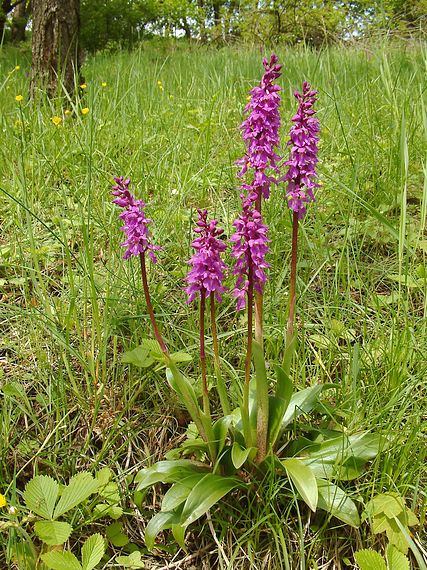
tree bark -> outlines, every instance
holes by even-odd
[[[81,61],[79,50],[80,6],[80,0],[32,0],[33,16],[32,61],[31,93],[33,97],[39,88],[45,90],[49,97],[61,95],[64,89],[71,95],[79,81],[79,73]]]

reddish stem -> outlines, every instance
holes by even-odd
[[[295,309],[296,301],[296,285],[297,263],[298,235],[298,221],[299,223],[298,213],[294,211],[293,216],[292,246],[291,261],[291,270],[289,294],[289,308],[287,324],[286,346],[288,346],[292,340],[294,332]]]
[[[145,251],[140,254],[140,258],[141,272],[144,294],[146,303],[154,334],[157,341],[163,353],[167,356],[169,356],[168,350],[158,327],[155,317],[148,285],[146,266],[145,259]]]

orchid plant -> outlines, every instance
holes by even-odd
[[[148,549],[154,547],[156,537],[162,530],[170,528],[178,544],[185,549],[185,530],[232,490],[256,488],[267,469],[273,469],[287,478],[290,498],[297,496],[313,511],[323,509],[355,528],[361,523],[356,504],[336,483],[340,480],[350,480],[362,475],[366,463],[378,454],[381,438],[368,433],[347,434],[344,430],[324,430],[297,423],[300,417],[322,406],[319,400],[323,390],[331,386],[314,385],[297,391],[289,375],[296,344],[295,321],[298,224],[305,216],[307,204],[314,201],[314,190],[319,186],[316,172],[319,124],[314,107],[317,93],[305,81],[301,92],[294,93],[299,105],[289,135],[290,158],[285,162],[278,156],[280,117],[280,87],[275,83],[282,71],[275,54],[269,60],[263,59],[264,73],[260,82],[251,92],[245,111],[247,115],[241,126],[247,149],[241,161],[241,212],[233,223],[234,233],[231,237],[234,285],[230,294],[237,299],[237,311],[247,310],[246,352],[241,402],[234,410],[221,366],[216,320],[216,305],[228,291],[225,285],[226,265],[222,257],[227,247],[218,220],[209,220],[207,210],[199,210],[192,246],[196,252],[190,259],[185,291],[188,303],[199,302],[199,355],[201,375],[201,404],[197,396],[196,384],[179,369],[179,362],[185,360],[183,353],[170,353],[156,320],[149,290],[146,265],[147,255],[154,264],[159,246],[153,244],[149,229],[152,221],[146,217],[144,201],[135,199],[129,189],[131,179],[115,178],[114,203],[124,209],[120,215],[126,237],[124,258],[139,257],[143,290],[155,340],[144,340],[135,359],[127,352],[126,361],[145,367],[157,361],[165,365],[167,380],[188,411],[197,432],[175,451],[174,457],[141,470],[136,476],[137,490],[142,491],[160,482],[172,485],[162,499],[161,511],[147,524],[145,539]],[[262,213],[262,201],[269,199],[271,186],[285,181],[288,205],[293,214],[291,269],[287,329],[283,364],[274,363],[275,379],[269,376],[263,353],[263,297],[269,264],[266,260],[269,240]],[[205,346],[208,317],[213,350],[215,384],[222,412],[213,409],[208,380]],[[286,167],[286,173],[281,176],[281,166]]]

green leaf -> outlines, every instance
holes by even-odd
[[[68,522],[50,521],[37,521],[34,525],[35,532],[42,541],[49,545],[60,545],[66,542],[72,533],[72,527]]]
[[[267,376],[264,355],[262,346],[254,340],[252,348],[256,379],[257,407],[257,438],[258,446],[261,447],[265,446],[264,452],[267,453],[268,443],[267,439],[268,437],[269,410],[269,397],[268,392],[269,384]]]
[[[347,524],[355,528],[360,527],[360,518],[355,504],[341,488],[328,481],[317,479],[319,496],[318,499],[318,507],[330,513],[337,518]]]
[[[100,487],[103,487],[107,485],[107,484],[111,479],[113,474],[111,470],[107,467],[104,467],[97,472],[95,476],[100,485]]]
[[[108,503],[112,504],[116,504],[120,502],[120,496],[117,483],[113,482],[109,482],[99,491],[99,495],[103,497]]]
[[[187,526],[199,518],[204,514],[223,497],[233,489],[242,485],[242,480],[232,477],[225,477],[217,475],[208,472],[196,485],[192,490],[185,503],[181,517],[180,524]]]
[[[296,458],[290,458],[282,461],[283,466],[284,466],[288,476],[305,502],[314,513],[316,511],[318,499],[318,488],[316,479],[311,469],[300,460]]]
[[[318,384],[304,389],[293,394],[282,420],[281,429],[283,429],[290,423],[304,413],[310,412],[316,403],[323,388],[323,385]]]
[[[142,560],[142,556],[140,551],[134,551],[128,556],[118,556],[115,561],[121,566],[125,568],[138,569],[145,568],[145,564]]]
[[[121,523],[115,522],[108,526],[105,531],[107,537],[113,545],[118,547],[122,547],[128,544],[129,540],[126,534],[123,533],[123,528]]]
[[[217,453],[219,456],[225,445],[228,432],[229,428],[232,423],[233,419],[230,415],[219,418],[215,423],[213,427],[213,432],[215,440],[217,447]]]
[[[175,512],[159,512],[151,519],[147,525],[144,538],[147,548],[151,551],[154,547],[155,540],[158,534],[164,529],[171,528],[173,524],[179,523],[179,515]]]
[[[181,481],[184,478],[199,473],[208,471],[209,469],[206,465],[193,463],[195,462],[183,459],[181,460],[161,461],[150,467],[142,470],[137,473],[135,480],[138,483],[137,488],[138,491],[142,490],[159,482],[166,483],[173,483]]]
[[[386,554],[389,570],[410,570],[409,559],[393,545],[389,544],[386,550]]]
[[[68,551],[63,552],[55,551],[51,551],[41,555],[41,558],[48,568],[52,570],[82,570],[82,567],[79,562],[75,555]]]
[[[179,524],[173,524],[172,527],[172,532],[175,540],[182,550],[186,551],[185,539],[185,535],[186,527]]]
[[[83,472],[74,476],[70,479],[69,483],[62,491],[60,499],[54,511],[54,518],[57,518],[81,503],[89,497],[89,496],[97,491],[100,485],[99,481],[93,478],[91,474],[87,472]]]
[[[275,369],[277,380],[276,389],[274,397],[270,397],[269,412],[269,434],[268,438],[271,446],[274,446],[281,430],[282,422],[283,419],[292,397],[293,391],[293,384],[288,375],[281,367],[275,365]]]
[[[242,448],[238,442],[234,442],[232,446],[231,453],[231,457],[233,464],[236,469],[240,469],[240,468],[246,461],[251,454],[256,451],[256,447]]]
[[[355,559],[357,564],[361,570],[387,570],[386,564],[382,556],[378,552],[371,550],[366,549],[355,552]]]
[[[139,346],[134,349],[130,351],[126,351],[122,356],[122,362],[133,365],[140,368],[147,368],[153,364],[155,360],[150,354],[148,349],[147,349],[142,346]]]
[[[44,475],[39,475],[30,480],[26,486],[23,496],[26,506],[34,513],[44,518],[48,519],[52,518],[55,504],[59,491],[59,484],[55,480],[48,476]]]
[[[175,352],[170,355],[170,357],[175,363],[186,362],[191,362],[193,357],[189,354],[184,352]]]
[[[156,360],[164,360],[164,356],[161,349],[159,344],[156,340],[152,339],[142,339],[141,344],[140,346],[145,349],[149,351],[150,355]]]
[[[401,522],[396,516],[394,520],[404,539],[407,547],[411,549],[413,555],[417,562],[419,570],[427,570],[427,565],[425,562],[425,560],[409,534],[408,530]],[[403,549],[401,549],[397,546],[402,553]],[[405,548],[404,552],[407,552],[407,548]]]
[[[81,552],[82,556],[82,564],[83,570],[93,570],[96,566],[101,560],[105,552],[105,542],[102,536],[98,533],[91,536],[87,539],[83,545]]]
[[[166,493],[163,497],[161,511],[168,512],[175,510],[180,505],[185,502],[191,491],[194,487],[205,474],[201,473],[200,474],[189,476],[174,484]]]
[[[365,512],[371,517],[383,514],[388,518],[393,518],[394,516],[398,516],[405,512],[405,506],[402,497],[397,493],[389,492],[391,493],[383,493],[376,496],[365,505]]]

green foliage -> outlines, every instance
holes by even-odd
[[[93,534],[84,543],[82,547],[81,554],[82,558],[80,563],[76,556],[71,551],[51,551],[41,555],[41,558],[48,568],[52,570],[92,570],[100,563],[105,551],[105,543],[103,537],[99,534]]]
[[[401,552],[405,554],[408,552],[409,546],[407,539],[404,532],[402,532],[401,527],[408,531],[410,527],[420,523],[414,513],[405,505],[404,500],[398,493],[392,492],[376,495],[365,507],[364,518],[368,518],[371,523],[373,533],[376,534],[386,533],[389,543],[394,546]]]
[[[368,549],[360,550],[355,553],[355,560],[360,570],[410,570],[409,559],[393,545],[389,544],[386,550],[386,561],[378,552]]]

